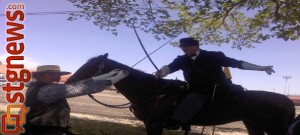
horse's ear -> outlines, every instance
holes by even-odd
[[[106,59],[107,59],[108,55],[108,53],[106,53],[102,56]]]

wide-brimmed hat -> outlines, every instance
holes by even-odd
[[[195,46],[199,46],[199,41],[193,38],[189,38],[191,37],[187,38],[184,38],[180,39],[179,43],[180,42],[179,48],[180,47],[184,47]]]
[[[34,79],[37,75],[45,73],[52,73],[59,74],[60,76],[64,75],[71,74],[71,72],[61,71],[59,66],[57,65],[41,65],[43,66],[38,66],[36,71],[34,72],[32,72],[32,76]]]

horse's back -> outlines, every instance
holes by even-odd
[[[201,111],[198,116],[193,119],[192,123],[198,125],[215,125],[224,124],[229,122],[240,121],[249,121],[249,122],[261,125],[269,125],[280,126],[284,125],[289,124],[294,117],[295,113],[294,103],[286,96],[279,94],[270,92],[262,91],[256,91],[250,90],[245,92],[243,96],[243,100],[239,103],[232,103],[220,102],[220,104],[213,105],[213,106]]]
[[[284,130],[291,122],[295,115],[295,108],[293,103],[287,96],[280,94],[271,92],[263,91],[247,91],[245,94],[243,103],[242,104],[243,114],[245,117],[244,122],[247,122],[255,124],[257,126],[265,129],[265,131],[277,129],[280,130]]]
[[[287,96],[280,94],[271,92],[263,91],[258,91],[250,90],[245,92],[244,98],[242,106],[244,110],[250,113],[256,111],[263,112],[263,114],[268,115],[268,113],[272,114],[276,113],[280,114],[281,113],[294,114],[295,112],[294,104],[293,103]]]

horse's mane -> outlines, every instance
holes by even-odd
[[[134,74],[134,76],[142,76],[145,80],[145,78],[154,79],[155,79],[155,76],[152,75],[143,71],[136,69],[133,68],[121,63],[108,58],[105,61],[105,67],[113,67],[118,66],[116,67],[123,70],[127,70],[131,73],[129,74]],[[105,71],[106,70],[102,71],[105,72]]]

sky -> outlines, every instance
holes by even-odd
[[[135,35],[133,30],[125,27],[119,27],[119,32],[118,36],[114,36],[109,32],[101,30],[91,22],[84,19],[80,19],[76,21],[66,21],[69,15],[65,14],[55,15],[25,15],[25,22],[24,20],[25,29],[20,32],[24,33],[25,52],[21,54],[26,57],[23,62],[26,68],[35,68],[39,65],[55,64],[60,65],[62,70],[67,71],[74,72],[90,58],[105,53],[109,53],[109,58],[130,66],[133,65],[146,56],[141,47]],[[250,90],[261,90],[274,92],[283,94],[286,89],[286,93],[300,95],[300,41],[285,41],[281,39],[277,39],[273,38],[259,44],[254,44],[255,48],[246,49],[240,50],[236,49],[232,49],[230,45],[219,46],[211,45],[201,46],[201,49],[212,51],[222,51],[226,56],[263,66],[272,65],[276,73],[268,76],[265,72],[257,71],[243,70],[230,68],[234,83],[239,84]],[[24,1],[18,0],[12,0],[6,1],[2,0],[0,3],[0,14],[5,14],[6,6],[10,3],[19,3],[23,2],[25,5],[25,12],[29,13],[36,12],[76,11],[77,10],[71,3],[66,0],[28,0]],[[159,67],[170,63],[179,55],[183,54],[180,48],[167,45],[151,56],[155,64]],[[8,54],[5,48],[7,43],[6,41],[7,33],[6,18],[0,15],[0,42],[1,46],[0,51],[0,60],[5,63],[5,60]],[[152,35],[138,31],[144,45],[148,52],[151,52],[162,45],[168,40],[160,41],[155,40]],[[156,70],[149,60],[146,59],[134,67],[135,68],[151,74]],[[168,79],[179,79],[183,80],[182,73],[183,72],[179,71],[166,77]],[[291,79],[285,80],[282,76],[291,76]],[[173,40],[177,41],[185,35],[181,35]]]

